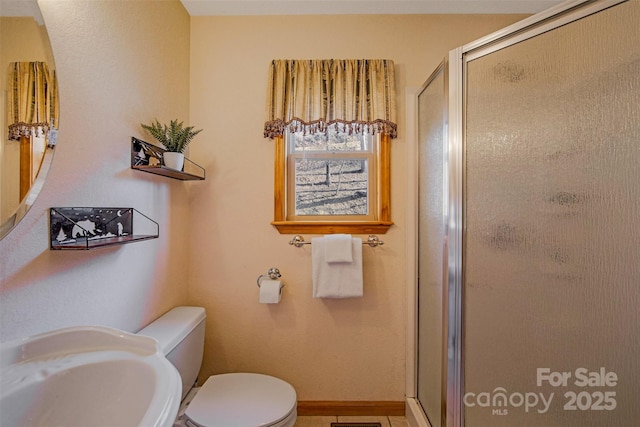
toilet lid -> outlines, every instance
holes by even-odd
[[[297,398],[296,393],[292,386],[286,382],[277,378],[265,375],[245,373],[212,375],[200,389],[185,411],[185,415],[192,421],[201,426],[212,427],[253,427],[268,426],[276,423],[287,417],[295,409]]]

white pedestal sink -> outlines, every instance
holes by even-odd
[[[177,371],[160,351],[154,339],[104,327],[75,327],[58,330],[7,343],[0,344],[0,426],[15,427],[33,426],[98,427],[168,427],[173,425],[180,404],[181,390],[181,380]]]

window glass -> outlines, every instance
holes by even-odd
[[[372,213],[375,209],[375,197],[370,197],[376,186],[376,176],[372,167],[374,163],[375,145],[371,142],[378,138],[368,134],[350,134],[339,130],[333,125],[325,133],[305,134],[303,132],[287,133],[286,138],[290,181],[288,187],[288,206],[287,215],[288,219],[308,220],[314,217],[341,216],[365,220],[373,219]]]
[[[368,159],[346,160],[320,159],[295,159],[295,216],[322,215],[367,215],[369,211],[368,202],[369,196]]]
[[[329,127],[326,133],[305,134],[304,132],[291,132],[287,133],[287,137],[290,142],[290,149],[295,152],[308,151],[332,151],[336,152],[345,151],[371,151],[371,141],[373,136],[369,134],[359,135],[340,131],[335,125]]]

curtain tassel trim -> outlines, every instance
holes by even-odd
[[[283,137],[286,131],[293,133],[302,132],[306,135],[310,135],[320,133],[326,134],[330,127],[335,127],[339,132],[351,134],[382,134],[387,135],[392,139],[397,137],[397,124],[387,120],[378,119],[371,122],[351,121],[334,120],[330,122],[320,120],[311,122],[307,122],[297,119],[287,122],[283,120],[277,119],[275,120],[266,122],[264,126],[264,138],[268,138]]]
[[[50,124],[45,122],[41,123],[30,123],[20,122],[9,125],[8,130],[8,140],[19,140],[23,137],[41,137],[48,134],[50,128]]]

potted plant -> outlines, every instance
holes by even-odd
[[[184,151],[187,146],[197,134],[203,130],[194,130],[193,126],[183,127],[183,122],[178,122],[178,120],[172,120],[169,126],[163,125],[157,120],[149,125],[145,124],[140,125],[146,130],[158,141],[165,147],[166,151],[163,155],[163,159],[164,165],[170,168],[182,171],[184,163]]]

